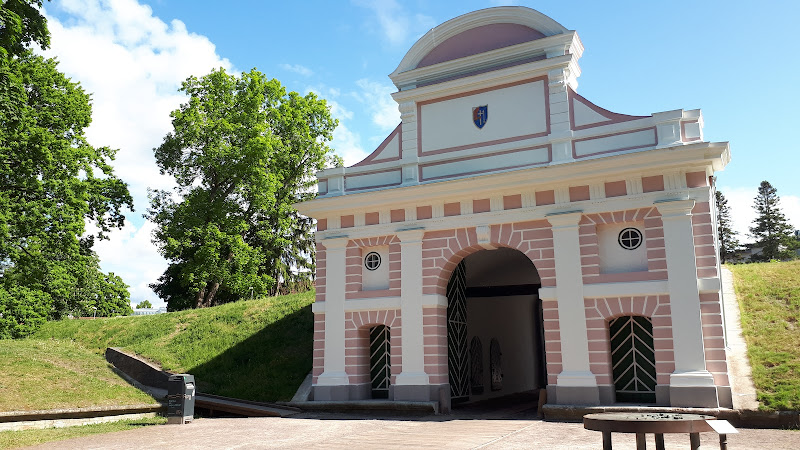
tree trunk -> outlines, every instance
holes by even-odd
[[[214,282],[212,285],[211,289],[204,303],[204,307],[209,307],[213,306],[213,301],[217,291],[220,286],[220,282]]]
[[[205,287],[198,291],[194,304],[195,309],[199,308],[203,306],[203,301],[205,294]]]

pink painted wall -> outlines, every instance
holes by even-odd
[[[458,34],[444,41],[429,52],[416,67],[420,68],[451,60],[469,56],[546,37],[543,33],[523,25],[507,23],[491,24],[477,27]]]

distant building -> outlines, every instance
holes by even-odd
[[[159,308],[137,308],[133,309],[133,316],[152,315],[159,314],[168,312],[166,307],[161,307]]]
[[[576,92],[583,46],[576,32],[527,7],[498,7],[466,14],[438,26],[417,41],[392,75],[402,122],[369,157],[350,167],[331,168],[318,173],[319,197],[298,205],[300,212],[317,220],[317,262],[312,395],[314,401],[383,398],[396,401],[474,401],[544,388],[550,404],[600,405],[629,402],[688,407],[732,407],[732,396],[726,360],[716,239],[713,176],[731,160],[727,142],[704,141],[701,110],[673,110],[640,117],[618,114],[599,107]],[[688,58],[692,50],[676,49],[675,62]],[[608,89],[625,89],[623,67],[619,85]]]

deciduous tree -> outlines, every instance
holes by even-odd
[[[148,300],[144,300],[136,305],[136,308],[139,309],[151,308],[153,307],[152,303]]]
[[[276,79],[271,80],[255,69],[237,76],[218,69],[201,78],[190,77],[182,85],[182,90],[190,99],[171,114],[173,129],[154,152],[161,172],[174,176],[178,187],[173,191],[152,191],[149,216],[157,225],[153,240],[171,264],[152,287],[172,310],[188,307],[204,307],[253,295],[261,295],[274,291],[289,267],[313,267],[313,240],[309,239],[312,223],[294,210],[292,204],[312,196],[313,174],[333,161],[327,144],[336,125],[325,102],[312,93],[303,96],[286,90]]]
[[[56,61],[35,55],[27,48],[32,42],[44,47],[50,42],[45,20],[38,11],[41,1],[8,0],[0,4],[0,204],[0,336],[20,337],[30,332],[44,320],[59,318],[68,313],[85,314],[87,308],[96,308],[99,315],[126,314],[129,310],[127,286],[115,274],[103,274],[92,248],[94,238],[85,234],[87,220],[98,229],[98,237],[103,238],[113,228],[124,224],[123,207],[132,208],[132,200],[125,183],[116,177],[110,164],[116,151],[106,147],[95,148],[86,141],[83,131],[91,122],[90,96],[58,70]]]
[[[798,244],[793,233],[793,229],[780,209],[780,199],[775,188],[767,181],[762,181],[758,189],[758,194],[754,199],[753,207],[758,214],[750,228],[750,234],[756,241],[752,247],[761,248],[761,253],[750,257],[754,261],[768,261],[774,259],[783,260],[792,258],[796,255],[794,251]]]

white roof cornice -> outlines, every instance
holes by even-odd
[[[683,168],[705,166],[712,172],[722,170],[731,159],[728,142],[711,143],[707,141],[673,147],[666,147],[621,155],[600,157],[565,163],[456,179],[357,193],[334,197],[319,198],[294,205],[303,215],[319,218],[352,211],[355,204],[360,209],[366,208],[377,209],[418,202],[429,202],[442,198],[479,196],[494,191],[518,191],[545,188],[554,185],[584,184],[593,179],[621,179],[639,173],[653,174],[659,171],[678,170]]]

